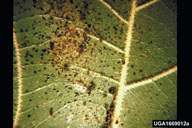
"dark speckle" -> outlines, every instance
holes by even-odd
[[[23,32],[23,29],[20,29],[20,32]]]
[[[135,65],[131,65],[131,68],[135,67],[133,66]]]
[[[114,94],[116,93],[116,87],[110,87],[109,89],[109,93]]]
[[[32,116],[29,114],[26,116],[29,118]]]
[[[152,41],[151,41],[147,44],[152,44]]]

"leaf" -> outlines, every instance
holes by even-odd
[[[113,0],[85,0],[57,0],[53,1],[21,0],[14,0],[13,42],[14,46],[13,53],[13,116],[15,128],[36,127],[40,128],[49,127],[65,128],[87,127],[94,128],[99,127],[101,128],[106,127],[110,128],[121,127],[152,127],[152,120],[175,119],[177,118],[177,62],[177,41],[176,2],[173,0],[123,0],[119,1]]]

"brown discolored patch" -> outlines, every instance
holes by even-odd
[[[47,48],[50,54],[49,63],[51,63],[54,68],[56,66],[63,71],[67,71],[70,64],[75,62],[78,58],[86,52],[87,44],[88,40],[90,40],[90,37],[88,37],[85,31],[80,31],[76,26],[76,24],[67,20],[63,23],[65,25],[60,28],[58,27],[56,31],[57,32],[53,32],[53,37],[56,37],[50,41],[47,46]]]
[[[55,115],[51,117],[54,119],[57,117]]]

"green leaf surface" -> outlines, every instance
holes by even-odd
[[[124,99],[124,103],[122,107],[123,108],[122,113],[120,117],[122,120],[122,122],[120,122],[121,126],[127,128],[141,127],[145,128],[152,127],[152,120],[160,120],[158,119],[165,120],[176,120],[177,118],[177,102],[176,104],[177,98],[177,88],[175,78],[177,77],[177,73],[172,73],[172,74],[163,78],[158,80],[151,84],[146,84],[146,86],[144,86],[132,89],[133,90],[128,90]]]
[[[67,0],[14,0],[14,18],[13,22],[15,31],[16,40],[14,40],[13,59],[13,119],[15,128],[108,128],[116,126],[126,128],[152,127],[152,120],[177,119],[177,74],[176,70],[177,60],[177,39],[176,4],[174,0],[167,1],[163,0],[157,1],[150,5],[136,12],[134,16],[133,32],[130,34],[132,38],[130,42],[127,39],[130,25],[129,20],[132,15],[132,5],[134,0]],[[121,109],[118,120],[115,120],[117,115],[114,114],[118,105],[120,89],[118,89],[123,86],[125,88],[123,97],[122,98]],[[151,2],[156,0],[138,0],[136,4],[136,9]],[[125,56],[126,45],[131,42],[129,56]],[[126,83],[120,83],[124,78]],[[22,85],[19,84],[19,80],[22,80]],[[22,73],[18,71],[21,67]],[[20,68],[18,62],[21,62]],[[123,72],[126,72],[125,78]],[[123,67],[127,65],[127,69]],[[22,75],[21,79],[18,75]],[[133,85],[138,83],[138,86]],[[19,89],[23,90],[20,93]]]

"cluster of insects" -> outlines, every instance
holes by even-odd
[[[112,118],[111,120],[113,114],[114,108],[114,103],[112,102],[109,108],[106,113],[107,115],[105,118],[104,126],[102,127],[106,128],[110,126],[112,122]]]

